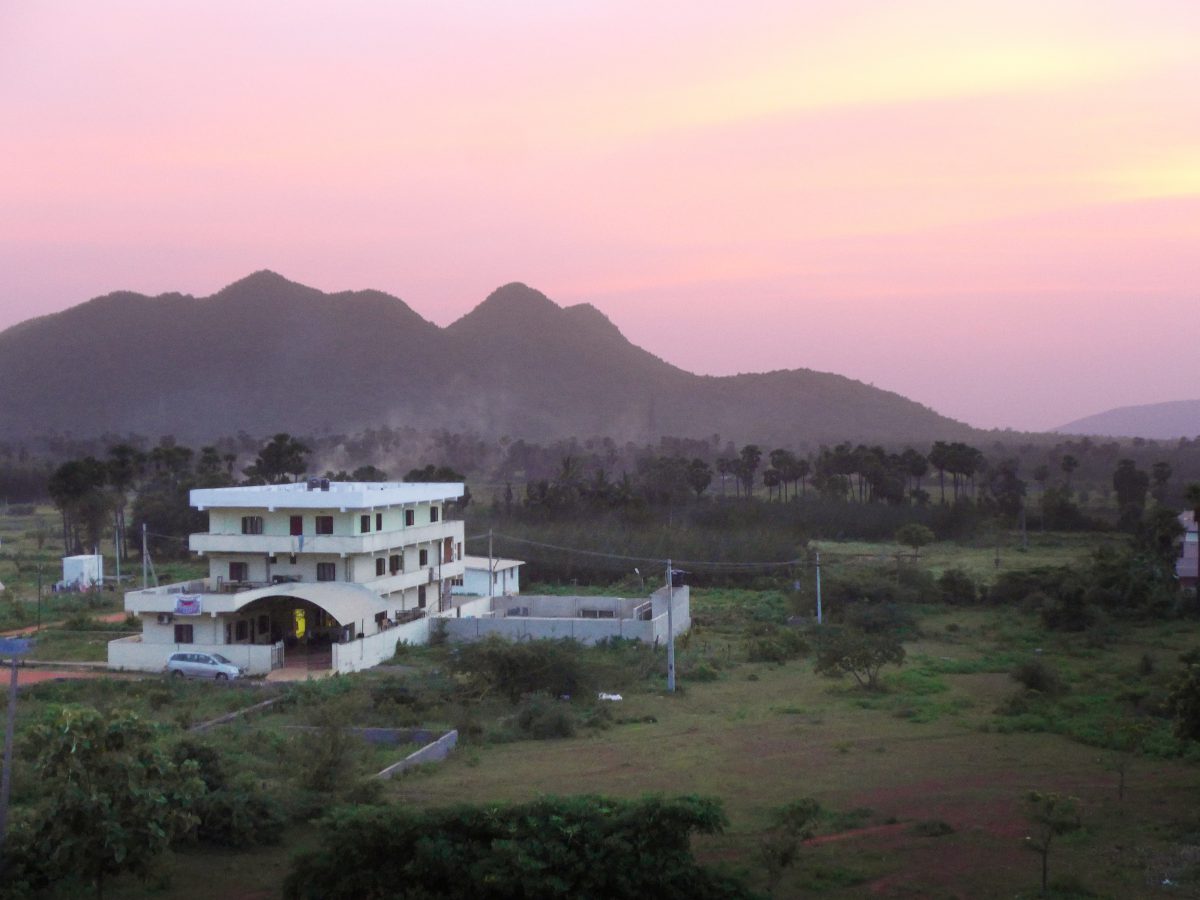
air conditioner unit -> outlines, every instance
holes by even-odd
[[[170,624],[173,620],[173,613],[160,612],[157,616],[157,623],[160,625],[165,625]]]

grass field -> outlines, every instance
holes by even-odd
[[[1028,790],[1058,790],[1081,798],[1085,827],[1056,846],[1049,865],[1057,896],[1125,898],[1196,895],[1200,890],[1200,786],[1194,756],[1169,738],[1169,722],[1158,721],[1157,753],[1132,761],[1124,801],[1118,800],[1111,752],[1086,742],[1088,722],[1122,710],[1121,691],[1139,682],[1147,693],[1162,688],[1180,653],[1200,644],[1200,628],[1191,622],[1126,629],[1101,651],[1040,632],[1031,616],[1011,611],[925,607],[919,614],[920,636],[907,643],[908,664],[885,674],[885,692],[869,693],[814,675],[806,658],[780,665],[745,662],[738,643],[737,620],[774,604],[750,591],[711,591],[696,596],[697,610],[715,624],[699,631],[680,654],[680,671],[702,657],[719,663],[718,678],[666,695],[658,679],[624,688],[624,699],[610,708],[619,724],[560,741],[466,741],[447,763],[424,768],[384,785],[384,800],[417,806],[528,800],[544,794],[598,793],[619,796],[696,793],[721,798],[730,821],[726,832],[696,844],[703,863],[729,868],[762,890],[763,874],[755,859],[774,808],[811,795],[827,812],[775,897],[1035,897],[1038,892],[1038,857],[1023,847],[1028,827],[1020,803]],[[317,838],[312,827],[289,828],[284,844],[243,853],[192,849],[176,852],[150,886],[158,897],[275,897],[292,852]],[[1069,687],[1058,706],[1046,709],[1041,724],[998,712],[1018,688],[1007,673],[1016,662],[1035,657],[1056,668]],[[328,702],[357,709],[356,719],[388,720],[388,711],[368,698],[370,684],[389,675],[369,673],[332,687],[310,688],[309,703]],[[304,721],[304,704],[216,733],[212,739],[245,752],[283,724]],[[423,647],[403,656],[412,685],[442,664],[444,650]],[[212,713],[235,702],[206,685],[192,685],[187,704],[221,698]],[[359,759],[364,772],[387,758],[387,751],[370,751]],[[142,896],[148,885],[130,882],[111,896]],[[175,714],[175,701],[157,697],[161,712]],[[1136,674],[1148,654],[1154,673]],[[450,718],[454,713],[430,709],[430,718]],[[86,690],[112,700],[99,685]]]
[[[231,764],[287,795],[302,781],[313,742],[284,726],[321,723],[333,711],[345,724],[477,726],[451,758],[380,786],[383,801],[419,806],[528,800],[544,794],[703,794],[720,798],[730,821],[726,833],[696,842],[701,862],[737,872],[759,891],[767,884],[757,858],[775,809],[796,798],[815,797],[826,812],[775,897],[1037,897],[1040,859],[1026,849],[1022,799],[1029,790],[1063,791],[1081,799],[1085,828],[1057,843],[1049,862],[1055,897],[1200,897],[1200,749],[1176,742],[1161,705],[1182,653],[1200,646],[1197,620],[1111,625],[1104,634],[1066,635],[1043,632],[1033,611],[923,604],[905,608],[916,622],[906,632],[907,663],[884,671],[884,691],[868,692],[814,674],[811,654],[780,664],[748,662],[748,635],[791,614],[795,597],[782,590],[696,590],[693,595],[694,630],[679,646],[680,693],[666,695],[661,679],[597,654],[589,657],[600,690],[619,690],[625,699],[607,706],[609,727],[582,727],[572,739],[514,740],[507,701],[464,702],[447,670],[453,647],[412,648],[400,653],[392,668],[291,688],[101,681],[46,685],[22,693],[21,724],[37,721],[56,703],[83,702],[103,709],[130,705],[161,724],[168,739],[194,723],[281,693],[292,701],[248,722],[213,730],[206,739],[229,754]],[[320,840],[316,827],[302,817],[280,834],[281,844],[244,851],[178,848],[147,881],[123,879],[106,892],[111,898],[154,896],[184,900],[276,897],[293,853]],[[959,567],[983,584],[1000,572],[1051,565],[1081,566],[1109,536],[1029,533],[1027,550],[1013,533],[1000,535],[1000,567],[996,567],[996,540],[924,547],[916,564],[935,575]],[[819,543],[823,569],[832,574],[860,569],[893,570],[911,551],[891,543]],[[1116,753],[1105,748],[1107,725],[1118,715],[1148,723],[1146,752],[1130,761],[1124,800],[1117,797]],[[304,807],[311,815],[355,795],[357,781],[408,751],[365,748],[346,763],[345,787]],[[45,633],[37,652],[63,658],[93,658],[111,635],[85,629]],[[1029,660],[1051,667],[1066,688],[1059,696],[1024,695],[1008,673]],[[571,707],[596,708],[587,698],[575,698]],[[589,587],[544,588],[582,594]]]

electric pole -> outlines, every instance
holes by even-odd
[[[676,685],[675,676],[675,663],[673,617],[673,573],[671,561],[668,558],[666,571],[668,636],[667,641],[667,691],[674,694]]]

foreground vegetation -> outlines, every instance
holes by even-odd
[[[537,802],[548,816],[581,816],[579,828],[609,828],[589,810],[608,808],[637,820],[646,794],[662,797],[667,809],[701,811],[699,834],[670,850],[685,868],[688,845],[708,878],[772,896],[1036,896],[1045,861],[1049,891],[1058,896],[1170,896],[1199,890],[1195,772],[1200,750],[1181,723],[1187,712],[1176,696],[1200,645],[1200,623],[1187,617],[1161,621],[1112,617],[1101,627],[1075,631],[1047,627],[1044,595],[995,602],[948,602],[931,570],[907,564],[898,579],[894,559],[851,580],[879,596],[839,597],[835,578],[826,612],[840,629],[897,636],[904,655],[880,666],[874,688],[816,673],[828,630],[786,623],[798,610],[808,623],[804,597],[791,590],[710,589],[693,591],[693,630],[678,646],[679,692],[665,694],[663,650],[622,642],[590,649],[564,643],[403,648],[393,665],[366,673],[291,686],[176,684],[157,679],[53,683],[25,690],[18,711],[22,748],[14,780],[15,842],[59,801],[38,760],[45,745],[32,737],[67,711],[94,707],[111,723],[123,708],[151,725],[149,742],[185,776],[202,780],[176,796],[191,812],[166,853],[106,882],[105,896],[280,896],[289,872],[294,897],[320,872],[319,853],[293,870],[294,853],[358,834],[362,877],[370,878],[369,823],[404,820],[395,842],[436,822],[468,822],[464,801],[490,809]],[[368,777],[409,752],[412,746],[374,747],[345,729],[365,725],[459,730],[460,746],[450,759],[385,783]],[[1029,793],[1065,798],[1060,807],[1078,811],[1079,828],[1046,833]],[[280,702],[256,716],[204,732],[186,731],[198,722],[270,697]],[[67,897],[92,884],[78,864],[55,891]],[[673,807],[676,797],[712,798],[710,806]],[[584,793],[612,800],[556,802]],[[885,594],[898,583],[923,596]],[[619,702],[597,701],[597,691],[622,694]],[[988,597],[1006,579],[992,577]],[[677,839],[690,829],[678,819]]]

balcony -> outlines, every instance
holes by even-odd
[[[452,538],[456,541],[463,541],[463,523],[459,521],[446,521],[423,526],[413,526],[398,530],[356,535],[306,535],[302,536],[282,535],[250,535],[238,533],[197,533],[189,536],[189,550],[201,554],[241,553],[266,554],[327,554],[343,556],[369,554]]]

